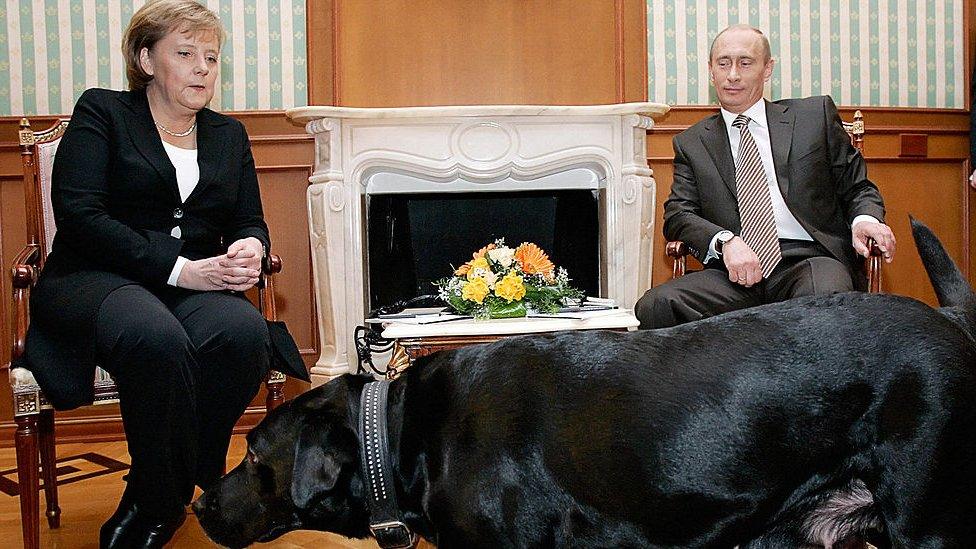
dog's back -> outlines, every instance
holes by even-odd
[[[646,546],[746,546],[752,532],[768,531],[752,547],[775,547],[786,538],[806,543],[836,541],[879,522],[872,500],[853,497],[866,492],[902,490],[924,471],[890,467],[903,458],[930,464],[936,458],[928,449],[973,432],[972,416],[954,425],[946,415],[965,408],[976,393],[975,356],[966,333],[924,304],[907,298],[851,293],[761,307],[666,330],[625,333],[585,332],[518,338],[441,354],[409,374],[408,393],[450,395],[411,408],[423,417],[428,454],[446,458],[439,468],[449,472],[432,505],[433,513],[459,532],[486,521],[497,523],[498,532],[519,532],[518,523],[542,528],[546,544],[560,546],[582,543]],[[976,491],[974,467],[953,460],[971,476],[963,483]],[[935,504],[912,511],[937,522]],[[503,545],[532,545],[518,537],[496,539]],[[940,478],[939,489],[956,492],[948,478]]]
[[[945,307],[938,312],[910,298],[856,293],[808,298],[741,311],[665,330],[624,333],[577,332],[515,338],[437,355],[408,372],[408,399],[418,427],[426,425],[425,452],[438,456],[438,470],[449,471],[435,483],[429,509],[437,521],[453,525],[449,540],[470,540],[486,524],[510,537],[492,538],[503,545],[522,546],[541,540],[545,545],[721,546],[776,547],[814,543],[828,547],[872,528],[912,546],[922,530],[944,533],[947,544],[976,535],[960,503],[976,488],[975,415],[967,410],[976,394],[976,353],[972,340],[972,292],[947,255],[939,268],[941,245],[931,232],[915,223],[920,252]]]

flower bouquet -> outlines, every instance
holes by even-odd
[[[505,245],[504,239],[499,239],[474,253],[472,260],[455,269],[454,276],[434,282],[439,289],[439,296],[461,314],[468,314],[478,319],[523,317],[529,312],[553,313],[563,306],[565,301],[572,299],[582,299],[584,293],[570,286],[568,272],[563,268],[556,268],[543,250],[533,243],[526,242],[513,249]]]

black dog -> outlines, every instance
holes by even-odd
[[[408,527],[440,547],[838,547],[856,536],[875,535],[876,545],[904,548],[972,547],[976,540],[976,346],[972,337],[976,308],[970,288],[927,227],[914,226],[919,249],[944,308],[938,310],[904,297],[849,293],[758,307],[664,330],[625,333],[581,332],[515,338],[434,355],[419,361],[390,386],[388,425],[397,495]],[[194,504],[202,526],[214,541],[234,548],[272,539],[292,529],[326,530],[357,538],[370,535],[364,482],[359,467],[358,419],[363,378],[345,376],[307,393],[275,410],[248,435],[249,457]]]

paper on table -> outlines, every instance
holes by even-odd
[[[422,315],[426,315],[442,313],[445,311],[446,307],[426,307],[424,308],[406,308],[398,313],[379,315],[378,318],[383,319],[393,319],[410,318]]]
[[[419,325],[467,319],[472,318],[470,315],[460,315],[449,313],[436,313],[407,317],[386,317],[367,319],[366,322],[371,323],[397,323]]]
[[[615,307],[613,308],[605,308],[586,310],[572,311],[553,313],[529,313],[527,316],[531,318],[553,318],[576,319],[582,320],[597,317],[614,315],[629,311],[628,309],[620,309]]]
[[[615,300],[610,298],[603,298],[597,297],[587,296],[584,303],[587,305],[597,305],[610,306],[610,307],[617,306]]]

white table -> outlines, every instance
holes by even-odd
[[[585,318],[551,318],[547,317],[482,320],[466,319],[426,324],[415,324],[391,321],[381,333],[384,338],[396,340],[398,349],[390,362],[390,377],[395,377],[412,360],[441,350],[457,348],[474,344],[489,343],[510,336],[572,330],[586,330],[605,329],[623,331],[637,328],[639,322],[630,309],[619,309],[611,313]]]

